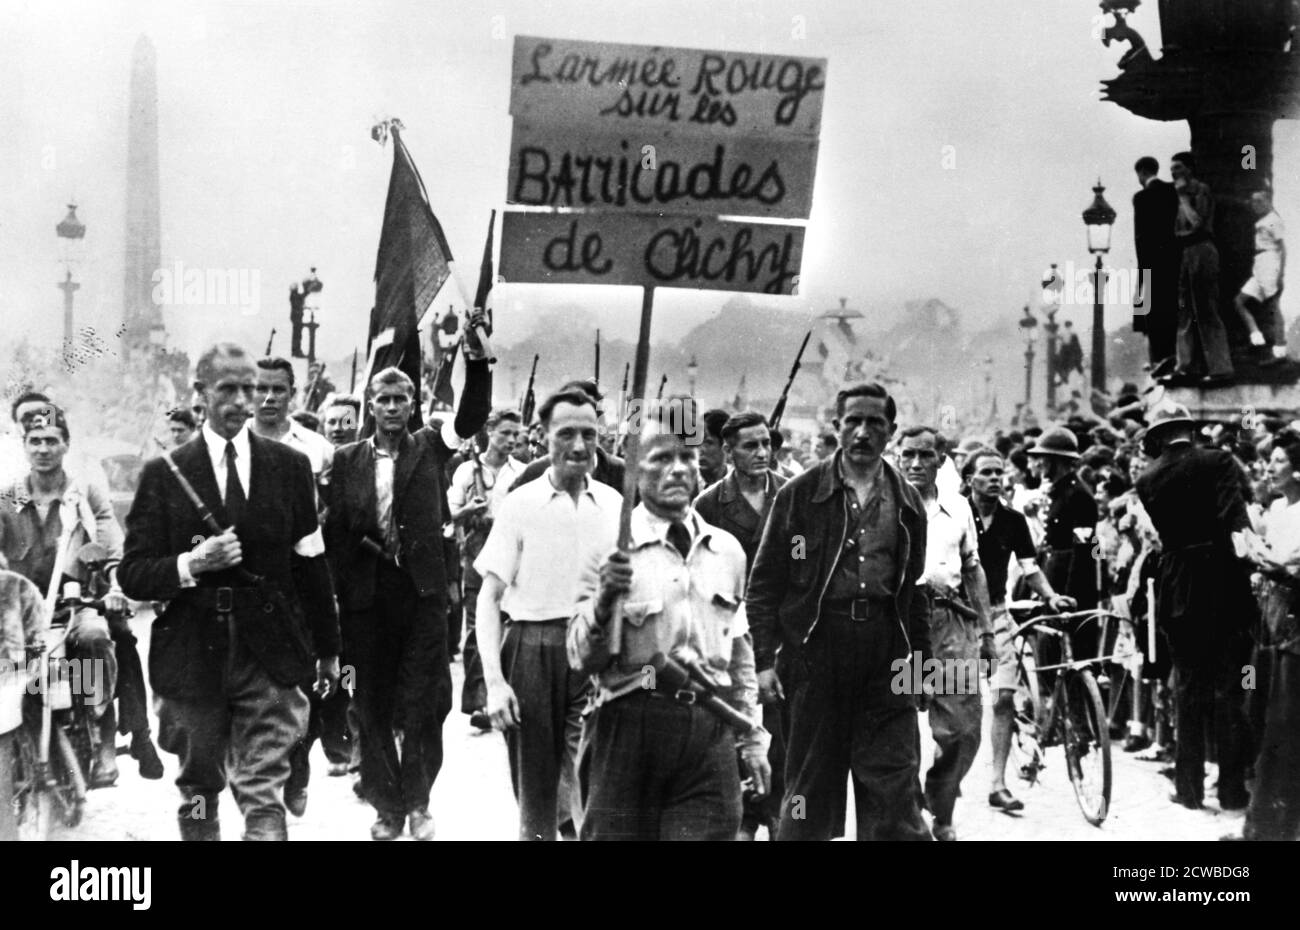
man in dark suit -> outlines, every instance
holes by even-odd
[[[1135,249],[1141,276],[1135,300],[1134,329],[1147,335],[1150,362],[1154,366],[1175,355],[1178,308],[1178,278],[1180,263],[1180,251],[1175,238],[1174,229],[1179,197],[1173,185],[1158,178],[1158,161],[1150,155],[1136,161],[1135,170],[1142,188],[1133,195]]]
[[[444,466],[464,439],[475,435],[485,422],[490,407],[491,375],[471,324],[466,335],[466,379],[453,430],[425,427],[411,434],[407,426],[415,398],[414,384],[399,368],[387,368],[375,375],[369,384],[375,436],[336,449],[324,501],[328,507],[325,526],[328,554],[339,586],[344,646],[356,673],[356,699],[360,714],[361,778],[365,796],[379,815],[370,832],[375,840],[395,840],[408,822],[412,838],[431,841],[435,830],[427,809],[430,792],[443,760],[442,725],[452,702],[447,640],[448,571],[442,533],[447,511]],[[394,732],[402,732],[400,754]]]
[[[311,467],[301,451],[251,434],[245,423],[252,414],[257,368],[240,347],[224,342],[207,351],[197,362],[196,377],[207,415],[199,436],[169,453],[177,473],[161,458],[146,463],[128,519],[124,554],[117,579],[129,598],[170,602],[153,624],[149,660],[150,683],[161,700],[159,743],[181,758],[177,783],[184,799],[178,813],[182,840],[220,840],[216,803],[228,781],[245,820],[244,839],[287,840],[283,789],[290,772],[289,751],[305,732],[309,704],[298,683],[310,678],[314,660],[317,692],[328,694],[338,681],[339,626],[317,515]],[[227,529],[214,536],[205,512]],[[201,500],[204,513],[190,497],[191,490]]]
[[[747,411],[730,416],[719,429],[723,447],[733,466],[724,478],[706,489],[694,502],[695,510],[705,522],[728,532],[739,541],[746,556],[746,577],[755,557],[777,490],[788,480],[770,469],[774,459],[770,431],[765,417],[757,412]],[[739,838],[753,839],[760,825],[766,825],[770,837],[774,837],[780,817],[780,806],[784,789],[784,732],[781,703],[769,693],[762,703],[763,725],[772,736],[768,757],[772,770],[772,788],[765,798],[745,796]]]
[[[1249,743],[1241,675],[1251,651],[1250,631],[1256,611],[1247,568],[1234,552],[1230,534],[1249,527],[1239,468],[1227,451],[1198,448],[1194,443],[1195,424],[1184,407],[1157,411],[1147,432],[1147,441],[1163,447],[1159,457],[1137,480],[1137,493],[1160,537],[1162,548],[1156,597],[1157,620],[1167,635],[1176,675],[1176,717],[1175,802],[1198,809],[1203,799],[1205,727],[1212,720],[1218,749],[1218,801],[1223,810],[1246,808],[1249,798],[1244,782]]]

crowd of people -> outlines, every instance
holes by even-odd
[[[982,741],[981,686],[910,687],[898,664],[979,662],[988,672],[993,770],[987,804],[1004,812],[1025,810],[1008,772],[1018,678],[1009,606],[1032,599],[1059,613],[1103,608],[1122,622],[1081,626],[1072,639],[1076,657],[1108,656],[1124,748],[1167,768],[1174,802],[1198,809],[1206,796],[1206,758],[1217,760],[1217,806],[1246,810],[1246,838],[1300,836],[1300,638],[1294,607],[1300,570],[1300,425],[1262,417],[1204,428],[1153,389],[1130,386],[1055,424],[948,437],[929,423],[899,423],[895,399],[877,382],[844,385],[827,428],[802,448],[758,411],[700,410],[692,398],[673,397],[625,423],[592,380],[571,380],[544,399],[531,423],[514,407],[493,406],[490,364],[467,326],[464,388],[454,412],[419,411],[414,383],[397,367],[374,372],[362,398],[332,392],[307,409],[291,363],[220,343],[197,360],[195,406],[168,413],[172,449],[145,464],[124,528],[115,517],[94,464],[74,457],[76,428],[56,398],[28,391],[11,406],[26,458],[21,473],[6,476],[0,510],[3,658],[19,663],[44,635],[44,594],[78,573],[53,578],[60,544],[98,542],[109,551],[106,598],[153,604],[148,668],[159,748],[177,757],[178,829],[183,840],[219,840],[218,796],[230,786],[248,839],[282,839],[307,808],[313,746],[321,741],[330,776],[352,776],[356,794],[375,809],[374,840],[435,837],[429,799],[443,762],[443,724],[456,703],[472,727],[503,732],[521,839],[830,839],[846,833],[850,780],[858,839],[957,839],[957,801]],[[90,782],[104,788],[117,781],[115,732],[127,734],[144,777],[163,777],[141,691],[130,703],[112,674],[101,692],[85,696],[103,735]],[[118,636],[85,610],[72,619],[71,649],[117,669]],[[0,735],[0,791],[11,792],[13,732]],[[928,714],[934,761],[922,776],[919,713]],[[449,668],[459,655],[465,677],[457,703]]]

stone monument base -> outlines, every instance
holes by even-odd
[[[1235,422],[1246,416],[1256,414],[1290,420],[1300,419],[1300,384],[1262,384],[1252,383],[1207,387],[1169,387],[1164,389],[1164,402],[1172,401],[1185,406],[1196,420],[1211,422]]]

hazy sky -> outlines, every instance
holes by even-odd
[[[1100,80],[1116,75],[1120,50],[1094,38],[1094,0],[956,0],[789,2],[770,0],[518,0],[343,2],[4,2],[0,11],[0,347],[23,334],[56,343],[63,327],[55,225],[73,196],[88,230],[77,321],[112,332],[121,315],[127,92],[133,44],[145,32],[158,48],[163,265],[256,271],[261,297],[257,315],[173,307],[166,316],[172,343],[191,350],[220,334],[262,345],[271,327],[287,331],[286,287],[315,264],[324,283],[321,353],[335,358],[363,345],[391,153],[368,138],[376,117],[399,115],[436,212],[473,286],[489,209],[504,206],[510,127],[508,108],[511,49],[516,34],[794,54],[829,59],[820,152],[799,297],[784,299],[793,313],[821,312],[845,295],[853,305],[882,312],[910,298],[937,296],[978,322],[1018,313],[1049,261],[1089,264],[1080,214],[1099,174],[1118,212],[1112,263],[1132,265],[1132,162],[1148,152],[1162,161],[1187,144],[1186,124],[1147,122],[1099,99]],[[1277,124],[1278,208],[1285,218],[1300,217],[1299,163],[1300,134],[1294,122]],[[722,304],[727,294],[658,291],[657,330],[667,337]],[[574,289],[515,286],[497,296],[503,338],[546,302],[571,303]],[[603,306],[602,325],[610,334],[634,339],[639,290],[588,288],[576,296]],[[1157,50],[1156,4],[1150,2],[1130,21]],[[955,168],[944,168],[944,146],[954,146]],[[1117,306],[1109,319],[1118,326],[1127,313]]]

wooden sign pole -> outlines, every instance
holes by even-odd
[[[622,505],[620,515],[618,546],[623,553],[631,551],[631,518],[637,494],[640,437],[647,412],[645,396],[649,357],[654,286],[645,286],[643,292],[639,333],[634,363],[631,396],[635,413],[629,426],[626,447]],[[609,628],[611,653],[617,655],[621,648],[621,631],[623,615],[623,603],[621,598],[614,608]]]

